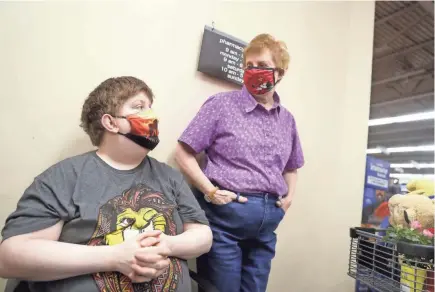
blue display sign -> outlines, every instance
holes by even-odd
[[[380,190],[388,190],[389,183],[390,165],[387,161],[380,160],[370,156],[367,156],[366,165],[366,175],[365,186],[373,188]]]

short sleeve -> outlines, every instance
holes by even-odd
[[[218,96],[212,96],[203,104],[199,111],[194,118],[190,123],[181,136],[178,141],[188,145],[196,152],[194,153],[199,153],[207,149],[213,142],[215,138],[217,128],[221,110],[220,100]]]
[[[178,209],[181,219],[185,223],[198,223],[206,225],[209,225],[207,218],[204,211],[203,211],[195,197],[186,181],[182,178],[177,184],[176,200],[178,205]]]
[[[3,241],[13,236],[25,234],[45,229],[54,225],[61,220],[65,221],[69,221],[74,214],[74,209],[71,202],[72,195],[68,195],[68,186],[62,183],[60,177],[50,171],[50,175],[47,177],[38,176],[33,182],[25,191],[23,195],[18,202],[16,210],[7,217],[2,233]]]
[[[299,136],[295,120],[292,117],[292,126],[293,124],[291,136],[292,134],[292,148],[290,156],[285,167],[285,171],[295,170],[300,168],[304,166],[305,161],[304,160],[304,156]]]

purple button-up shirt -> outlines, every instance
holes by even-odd
[[[286,171],[301,168],[304,163],[304,159],[293,115],[280,104],[279,96],[275,93],[274,97],[275,103],[271,110],[267,110],[252,97],[244,86],[242,90],[220,93],[210,97],[203,105],[182,135],[179,140],[189,146],[197,153],[206,151],[206,163],[203,170],[206,176],[223,188],[238,192],[263,192],[281,195],[286,195],[289,189],[282,175]]]

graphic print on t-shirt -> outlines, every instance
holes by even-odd
[[[167,200],[163,194],[154,191],[143,184],[141,184],[124,191],[122,195],[115,197],[100,207],[96,229],[91,239],[88,244],[94,246],[119,244],[130,238],[134,237],[143,232],[153,230],[159,230],[168,235],[176,235],[176,226],[173,220],[173,212],[176,206]],[[129,278],[122,274],[117,272],[105,273],[97,273],[93,275],[95,281],[98,287],[101,292],[157,292],[176,291],[182,274],[180,260],[171,257],[171,263],[167,270],[158,278],[146,283],[132,283]]]

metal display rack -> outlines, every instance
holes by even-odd
[[[383,241],[383,234],[386,230],[380,230],[368,228],[350,228],[350,249],[348,275],[370,287],[372,291],[381,292],[434,292],[434,246],[428,246],[405,243],[392,243]]]

